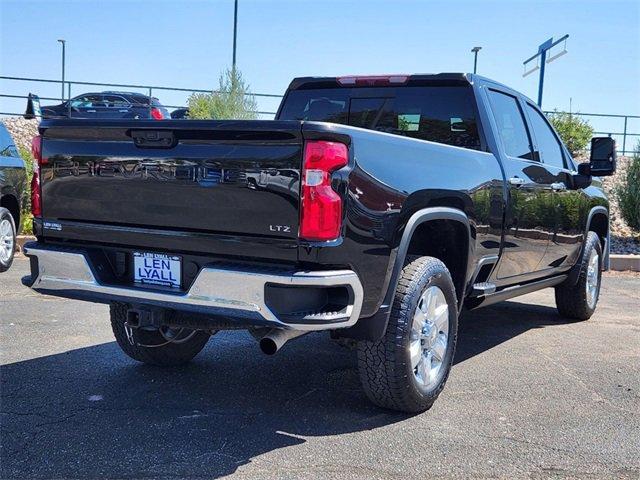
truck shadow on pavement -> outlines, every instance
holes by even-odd
[[[285,475],[291,463],[283,447],[306,443],[305,437],[331,436],[369,430],[408,420],[409,416],[378,409],[369,403],[360,388],[354,352],[330,342],[326,335],[313,334],[292,342],[274,357],[264,357],[251,337],[243,331],[215,335],[205,350],[189,365],[181,368],[161,369],[138,364],[126,358],[113,342],[2,366],[0,370],[2,400],[0,478],[36,478],[85,477],[92,478],[191,477],[214,478],[230,474],[264,453],[272,452],[268,463],[263,463],[266,475]],[[510,302],[497,306],[463,314],[455,363],[459,363],[527,331],[562,322],[554,309]],[[310,457],[302,463],[314,464],[313,452],[306,452]]]

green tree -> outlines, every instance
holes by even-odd
[[[194,119],[257,119],[257,104],[255,98],[251,93],[250,87],[245,81],[240,71],[232,68],[224,71],[220,76],[218,90],[210,93],[194,93],[188,98],[189,118]]]
[[[614,193],[618,201],[622,216],[628,225],[637,231],[640,231],[640,142],[639,142],[623,178],[621,184],[614,189]]]
[[[586,148],[593,134],[593,129],[588,121],[582,119],[574,114],[556,111],[548,116],[550,121],[571,153],[574,156]]]

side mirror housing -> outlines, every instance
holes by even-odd
[[[595,137],[591,139],[590,166],[590,174],[596,176],[609,176],[614,174],[616,169],[616,151],[615,140],[610,137]]]
[[[591,176],[591,164],[589,163],[580,163],[577,170],[579,175],[587,176]]]
[[[580,163],[577,167],[577,174],[572,176],[572,188],[577,189],[587,188],[591,184],[592,180],[591,171],[591,163]]]

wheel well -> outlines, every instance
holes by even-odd
[[[595,213],[592,217],[588,229],[589,231],[593,231],[599,236],[602,248],[605,249],[605,241],[607,237],[608,233],[609,224],[608,217],[603,213]]]
[[[451,274],[456,290],[459,306],[462,301],[464,293],[468,258],[468,232],[466,227],[463,223],[452,220],[432,220],[420,224],[413,233],[407,252],[407,256],[430,256],[440,259],[447,267]]]
[[[16,229],[18,232],[20,229],[20,211],[19,204],[16,198],[12,195],[4,195],[0,200],[0,207],[3,207],[7,209],[13,217]]]

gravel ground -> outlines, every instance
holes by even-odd
[[[455,363],[448,385],[434,407],[427,413],[411,416],[380,410],[367,403],[359,384],[354,353],[329,341],[326,335],[314,334],[293,341],[274,357],[264,357],[248,334],[240,332],[217,334],[191,365],[182,368],[158,369],[138,364],[123,355],[113,341],[105,306],[40,296],[23,287],[18,280],[29,271],[27,261],[19,258],[11,271],[0,275],[0,436],[0,479],[100,478],[153,479],[233,477],[251,479],[504,478],[638,479],[640,470],[640,275],[606,274],[599,309],[589,322],[570,323],[557,316],[550,289],[463,315]]]

